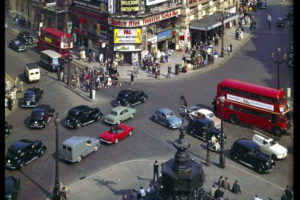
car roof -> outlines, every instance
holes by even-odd
[[[207,109],[201,108],[202,109],[198,109],[197,112],[199,112],[205,115],[212,113],[213,112]]]
[[[79,112],[85,110],[89,108],[89,106],[85,105],[79,105],[81,106],[77,106],[70,109],[70,111],[77,112]]]
[[[24,140],[19,140],[15,142],[11,145],[10,145],[9,149],[10,149],[17,152],[18,151],[25,148],[26,147],[32,144],[33,142],[28,140],[22,139]]]
[[[119,112],[127,108],[128,107],[120,106],[116,106],[118,107],[114,107],[112,110],[112,111]]]
[[[172,110],[164,107],[165,108],[161,108],[157,110],[162,113],[167,113],[174,112]]]
[[[32,112],[36,111],[35,112],[37,111],[39,112],[43,112],[47,110],[48,110],[49,106],[47,105],[40,105],[38,106],[32,110]]]
[[[127,89],[125,90],[121,90],[120,93],[132,93],[136,91],[137,90],[133,90]]]
[[[73,136],[65,140],[65,141],[61,144],[64,145],[72,147],[76,146],[78,144],[82,143],[82,141],[91,140],[96,140],[98,139],[88,136]]]
[[[14,42],[18,41],[20,42],[22,41],[18,39],[14,39],[10,41]]]
[[[27,64],[26,65],[26,66],[29,70],[34,69],[40,68],[38,67],[40,66],[36,63],[29,63]]]
[[[61,58],[61,55],[58,53],[52,50],[44,50],[42,51],[41,52],[41,53],[45,54],[53,58]]]
[[[251,140],[249,139],[243,138],[238,139],[235,143],[236,143],[246,147],[247,148],[251,150],[252,149],[258,148],[259,147],[258,144],[257,144]]]

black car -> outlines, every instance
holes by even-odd
[[[48,105],[39,105],[39,106],[33,109],[31,115],[30,124],[30,128],[44,128],[46,125],[51,119],[52,118],[55,111],[56,110]]]
[[[66,118],[66,123],[67,127],[72,128],[77,128],[77,129],[84,125],[97,121],[103,118],[103,114],[100,110],[99,108],[92,108],[86,105],[79,105],[81,106],[72,107],[74,108],[70,109]]]
[[[121,91],[120,91],[117,97],[116,102],[117,105],[127,106],[128,107],[133,106],[137,104],[145,102],[148,98],[148,94],[147,96],[144,91],[130,90],[123,90]]]
[[[32,33],[25,31],[23,31],[19,33],[17,37],[17,38],[25,44],[28,45],[32,45],[34,41],[34,37],[33,37]]]
[[[5,121],[5,136],[8,136],[10,134],[13,127],[13,126],[9,124]]]
[[[206,136],[205,129],[208,129],[209,139],[214,135],[217,139],[219,142],[221,139],[221,131],[217,129],[214,127],[214,123],[212,120],[208,119],[199,119],[195,120],[190,120],[186,129],[188,133],[202,140],[206,141]],[[227,137],[225,133],[223,133],[224,140]]]
[[[236,161],[241,163],[252,168],[256,171],[260,173],[262,173],[272,171],[275,166],[275,163],[273,159],[269,156],[265,154],[260,151],[260,147],[256,143],[251,140],[243,138],[241,138],[234,142],[234,143],[231,148],[230,153],[231,158]]]
[[[5,200],[16,200],[17,198],[18,193],[20,188],[20,178],[16,178],[12,176],[10,176],[5,178]]]
[[[9,47],[18,52],[27,51],[27,47],[23,42],[18,39],[16,39],[12,40],[9,44]]]
[[[277,18],[276,21],[276,26],[279,27],[284,27],[285,23],[284,25],[284,19],[282,18]]]
[[[43,90],[44,89],[38,88],[32,87],[34,88],[30,88],[25,91],[24,96],[22,100],[22,102],[21,107],[26,108],[34,107],[38,106],[38,104],[41,98],[42,98]]]
[[[44,154],[46,150],[46,146],[39,140],[32,141],[24,139],[15,142],[11,145],[9,146],[5,159],[5,166],[10,169],[20,169],[25,165],[23,164],[27,164],[43,155]]]

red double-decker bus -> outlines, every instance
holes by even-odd
[[[276,136],[280,136],[285,133],[291,126],[289,118],[289,110],[290,112],[289,104],[284,91],[267,87],[257,85],[232,79],[225,79],[218,84],[217,89],[217,116],[221,117],[221,105],[219,97],[223,95],[225,98],[223,114],[224,120],[229,120],[233,124],[242,124],[261,129],[272,133]]]
[[[53,50],[57,52],[62,55],[62,58],[65,59],[69,53],[69,49],[73,48],[73,46],[72,35],[53,28],[44,28],[41,30],[41,34],[39,38],[39,51],[46,50]]]

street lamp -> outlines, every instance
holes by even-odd
[[[275,59],[274,56],[275,58],[274,53],[273,51],[271,54],[271,58],[277,65],[277,89],[280,89],[280,73],[279,66],[282,62],[287,60],[287,56],[285,52],[282,59],[281,57],[280,59],[281,48],[279,46],[277,49],[277,55]]]
[[[209,127],[208,126],[204,126],[203,129],[203,131],[206,136],[207,149],[206,164],[208,166],[210,166],[210,162],[209,147],[209,136],[208,131]]]
[[[219,99],[221,103],[221,151],[219,159],[219,167],[221,168],[225,168],[225,164],[224,149],[224,139],[223,134],[224,136],[223,129],[223,120],[224,122],[223,115],[223,108],[225,100],[225,98],[222,94]]]
[[[221,32],[222,40],[221,53],[221,57],[224,57],[224,20],[225,18],[224,13],[222,10],[220,18],[216,19],[222,22],[222,27]]]
[[[62,199],[60,198],[61,196],[59,176],[58,159],[58,128],[60,120],[58,118],[58,113],[56,113],[56,117],[54,123],[55,121],[56,137],[56,149],[55,156],[56,154],[55,171],[55,185],[53,189],[52,200],[58,200]]]

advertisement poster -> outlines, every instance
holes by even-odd
[[[141,43],[141,29],[114,29],[114,42],[115,44],[122,43]]]

